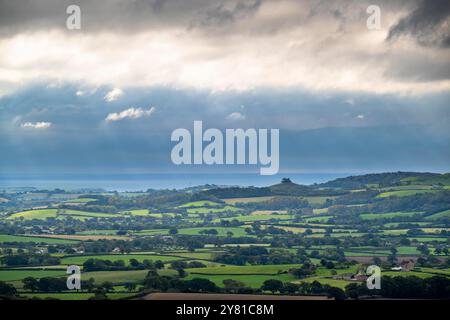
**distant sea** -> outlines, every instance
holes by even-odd
[[[108,174],[104,175],[96,174],[64,174],[36,175],[4,174],[0,175],[0,190],[23,188],[34,188],[51,190],[57,188],[68,190],[87,189],[103,189],[106,191],[144,191],[148,189],[179,189],[208,184],[236,186],[267,186],[280,182],[282,178],[287,177],[291,179],[295,183],[308,185],[312,184],[325,182],[336,178],[348,176],[352,174],[338,173],[300,173],[291,174],[287,173],[270,176],[262,176],[257,173],[244,173],[242,174]]]

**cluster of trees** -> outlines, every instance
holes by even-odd
[[[27,277],[22,280],[23,285],[24,289],[30,290],[33,292],[59,292],[67,290],[66,278],[46,277],[38,279],[31,277]]]
[[[450,279],[442,276],[435,276],[428,278],[422,279],[415,276],[401,277],[403,276],[390,277],[386,276],[381,278],[381,290],[368,290],[365,283],[353,283],[346,286],[345,291],[348,297],[356,299],[363,296],[369,296],[378,295],[386,298],[415,299],[450,299]]]
[[[309,204],[307,200],[299,197],[291,196],[276,196],[265,201],[258,202],[254,202],[242,204],[240,206],[248,209],[255,210],[280,210],[291,209],[308,208]]]
[[[20,253],[22,254],[6,255],[1,257],[0,260],[1,264],[11,267],[16,266],[24,266],[45,265],[56,265],[60,264],[60,258],[52,256],[48,254],[36,254]]]
[[[308,262],[306,262],[299,268],[294,268],[289,270],[289,273],[297,277],[298,278],[304,278],[315,274],[316,270],[316,266],[315,265]]]
[[[5,282],[1,281],[0,282],[0,299],[5,298],[9,298],[15,296],[16,292],[17,292],[14,286]]]
[[[47,277],[38,279],[33,277],[27,277],[22,280],[23,286],[24,289],[29,290],[33,292],[61,292],[67,290],[66,278]],[[114,283],[107,281],[97,285],[95,283],[95,278],[91,278],[87,280],[81,280],[81,291],[105,294],[109,292],[114,291]],[[130,291],[136,290],[136,283],[126,283],[125,288]]]
[[[215,261],[226,264],[231,264],[240,265],[251,264],[255,265],[258,264],[262,265],[271,264],[286,264],[301,263],[300,257],[296,255],[291,253],[287,250],[281,249],[276,249],[268,250],[262,247],[251,246],[247,248],[242,248],[238,247],[234,248],[229,248],[227,253],[220,254],[215,257]]]
[[[135,259],[129,259],[129,264],[127,265],[124,260],[119,260],[113,261],[93,258],[86,260],[83,264],[83,269],[85,272],[94,271],[102,271],[125,270],[131,270],[154,269],[152,268],[160,269],[164,268],[164,264],[162,261],[158,260],[154,262],[146,259],[141,262]]]
[[[243,282],[231,279],[223,279],[224,289],[219,288],[215,283],[207,279],[200,278],[196,278],[189,280],[182,280],[177,277],[159,276],[156,271],[149,271],[144,281],[144,288],[148,290],[165,292],[169,290],[173,291],[207,293],[218,292],[257,294],[265,291],[269,291],[273,294],[278,293],[296,295],[326,295],[337,299],[341,299],[345,298],[345,292],[341,289],[332,287],[327,285],[323,285],[318,282],[296,284],[290,283],[285,283],[276,279],[269,279],[265,281],[259,289],[254,289],[247,286]]]
[[[440,191],[425,193],[419,193],[414,195],[402,197],[396,197],[378,198],[368,206],[369,212],[381,213],[388,212],[406,211],[404,212],[423,211],[429,213],[433,213],[450,209],[450,190],[446,190],[444,191]]]
[[[370,174],[340,178],[324,183],[318,185],[318,187],[351,189],[360,189],[365,187],[368,185],[377,185],[380,187],[386,187],[404,185],[408,184],[408,178],[411,183],[417,181],[448,180],[448,175],[444,174],[408,172],[393,172],[391,173],[384,173]]]

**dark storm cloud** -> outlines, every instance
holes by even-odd
[[[408,35],[413,36],[419,45],[430,47],[450,48],[450,1],[446,0],[431,0],[433,1],[422,0],[419,4],[417,8],[408,15],[400,20],[398,23],[391,27],[387,39],[389,42],[401,36]]]
[[[258,9],[263,0],[235,0],[231,1],[213,0],[135,0],[131,1],[121,0],[114,0],[110,1],[100,0],[24,0],[18,1],[0,0],[0,34],[9,35],[25,31],[35,31],[41,29],[64,29],[67,17],[66,10],[67,6],[74,4],[80,6],[82,17],[82,31],[87,32],[105,31],[124,32],[175,27],[188,28],[194,26],[201,26],[205,27],[225,25],[247,16]]]

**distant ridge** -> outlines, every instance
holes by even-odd
[[[321,188],[337,188],[348,189],[363,188],[369,185],[376,185],[379,187],[384,187],[404,185],[419,185],[423,184],[446,185],[450,185],[450,173],[441,174],[437,173],[421,172],[402,172],[393,172],[369,174],[340,178],[324,183],[316,185]]]

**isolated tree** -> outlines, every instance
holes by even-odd
[[[22,280],[23,286],[23,288],[27,290],[31,290],[33,292],[37,291],[39,287],[39,280],[33,277],[27,277]]]
[[[226,279],[221,282],[224,284],[224,287],[227,292],[231,292],[235,293],[238,292],[239,289],[244,288],[246,287],[245,283],[242,282],[237,280],[230,279]]]
[[[100,287],[104,289],[106,293],[111,292],[109,291],[114,291],[113,285],[114,286],[112,282],[108,281],[106,281],[102,283]]]
[[[1,281],[0,282],[0,296],[12,297],[13,296],[16,294],[16,290],[15,287],[5,282]]]
[[[136,268],[140,266],[140,264],[138,260],[133,258],[133,259],[128,260],[130,261],[130,263],[131,267]]]
[[[345,293],[342,289],[335,287],[330,287],[327,292],[327,296],[330,298],[334,298],[336,300],[345,300],[347,297]]]
[[[81,280],[81,288],[82,290],[86,290],[88,292],[92,292],[94,290],[95,286],[95,279],[92,277],[87,280]]]
[[[261,285],[261,290],[266,291],[271,291],[273,295],[276,292],[282,291],[283,287],[283,282],[279,280],[273,279],[269,279],[264,281],[262,287]]]
[[[123,286],[130,292],[131,292],[135,290],[137,286],[136,283],[128,282],[130,283],[127,283]]]
[[[186,288],[188,291],[197,292],[216,292],[218,289],[214,282],[211,281],[207,279],[199,278],[195,278],[189,281],[186,281]]]
[[[164,269],[164,263],[160,260],[158,260],[154,262],[154,267],[157,269]]]

